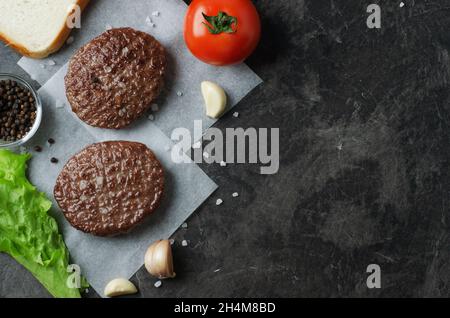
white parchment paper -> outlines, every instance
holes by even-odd
[[[42,153],[36,153],[30,164],[29,175],[32,182],[52,199],[55,181],[65,162],[73,155],[91,143],[108,140],[127,140],[143,142],[152,149],[165,167],[167,184],[165,197],[161,208],[143,224],[128,234],[112,238],[100,238],[77,231],[68,224],[60,211],[55,208],[53,212],[61,225],[64,236],[74,262],[79,265],[92,287],[101,295],[107,282],[116,277],[130,277],[142,266],[144,253],[149,243],[160,238],[168,238],[218,186],[195,164],[174,164],[171,160],[169,148],[173,145],[169,137],[173,129],[180,127],[188,128],[192,133],[195,120],[202,119],[204,131],[216,121],[206,118],[200,88],[201,81],[210,80],[222,85],[228,93],[230,109],[261,82],[260,78],[244,64],[223,68],[207,65],[195,59],[185,46],[182,34],[184,16],[187,6],[180,0],[93,0],[82,15],[82,28],[71,33],[74,41],[46,60],[21,59],[18,64],[34,78],[43,85],[39,92],[44,104],[43,121],[38,132],[29,145],[46,145],[47,138],[53,137],[57,142],[53,145],[47,145]],[[158,101],[159,111],[154,113],[155,121],[150,121],[145,117],[126,129],[118,131],[98,129],[85,125],[71,111],[65,96],[64,77],[67,71],[67,62],[77,49],[110,27],[126,27],[132,27],[152,34],[167,48],[170,62],[165,90]],[[59,158],[59,163],[55,165],[49,162],[51,157]],[[155,17],[152,13],[157,11],[161,14]]]
[[[62,108],[55,108],[55,99],[65,100],[65,91],[60,87],[65,73],[62,69],[39,90],[45,109],[42,124],[36,136],[30,141],[30,145],[44,145],[44,150],[40,153],[35,153],[30,164],[29,175],[30,181],[53,200],[53,189],[58,175],[66,161],[74,154],[92,143],[108,140],[129,140],[143,142],[152,149],[165,168],[166,188],[162,205],[148,220],[127,234],[109,238],[102,238],[80,232],[70,225],[58,209],[55,201],[53,214],[58,220],[73,262],[81,266],[82,272],[94,289],[102,296],[105,285],[112,279],[119,277],[130,278],[142,265],[145,252],[150,243],[161,238],[169,238],[201,203],[218,187],[195,163],[174,164],[171,159],[171,151],[172,141],[166,136],[151,122],[144,118],[124,130],[116,131],[97,129],[85,125],[73,114],[67,104]],[[51,137],[57,141],[52,146],[46,142]],[[49,163],[52,156],[59,160],[58,164]]]

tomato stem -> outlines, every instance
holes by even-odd
[[[207,23],[203,22],[203,23],[211,34],[216,34],[227,33],[229,34],[237,32],[237,27],[238,21],[236,17],[228,15],[228,14],[222,11],[219,11],[218,15],[214,16],[209,16],[202,12],[202,14]],[[234,29],[233,27],[234,24]]]

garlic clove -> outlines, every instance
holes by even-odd
[[[145,267],[150,274],[160,279],[170,278],[174,278],[176,275],[173,268],[173,257],[172,252],[171,245],[169,240],[160,240],[151,244],[146,253],[144,261]]]
[[[227,97],[225,92],[222,87],[212,82],[208,81],[203,81],[201,84],[201,89],[202,93],[205,103],[206,111],[206,115],[213,118],[219,118],[224,112],[226,108],[227,101]]]
[[[129,280],[122,278],[116,278],[109,282],[106,286],[104,292],[105,296],[110,297],[114,297],[124,295],[134,294],[138,292],[138,291],[134,284],[129,281]]]

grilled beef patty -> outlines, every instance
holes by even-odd
[[[53,195],[68,221],[76,228],[82,231],[100,236],[107,236],[126,232],[139,223],[159,206],[164,189],[164,175],[162,166],[151,150],[141,143],[122,141],[111,141],[93,144],[89,146],[71,158],[66,164],[57,179]]]
[[[163,86],[163,79],[166,68],[166,55],[164,47],[154,38],[149,34],[129,28],[120,28],[107,31],[85,45],[71,58],[67,74],[65,78],[66,94],[73,111],[80,119],[89,125],[102,128],[119,129],[129,125],[147,111],[153,101],[158,97]]]

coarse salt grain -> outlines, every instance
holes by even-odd
[[[106,30],[111,30],[113,27],[111,25],[107,24],[105,27]]]
[[[183,240],[182,242],[182,246],[186,247],[187,245],[188,247],[188,243],[187,240]]]
[[[216,202],[217,207],[218,206],[222,204],[223,202],[223,200],[221,199],[217,199]]]
[[[183,97],[183,92],[179,91],[177,92],[177,96],[181,97],[182,95]]]
[[[83,190],[87,188],[88,186],[88,182],[85,180],[81,180],[79,186],[80,190]]]
[[[160,12],[158,11],[154,11],[153,13],[152,11],[152,16],[158,17],[160,14]]]
[[[199,141],[195,143],[191,146],[193,147],[191,148],[198,149],[201,147],[201,142]]]
[[[220,268],[215,270],[214,269],[214,273],[216,273],[220,271],[221,269]]]
[[[55,106],[57,109],[64,108],[65,104],[60,100],[58,98],[55,102]]]
[[[227,165],[225,161],[221,161],[220,164],[220,166],[225,167]]]
[[[235,118],[239,117],[239,112],[234,112],[233,115]]]
[[[122,117],[126,115],[126,110],[127,109],[123,108],[119,110],[118,114],[121,118]]]
[[[154,103],[156,104],[152,104],[151,106],[151,110],[154,112],[155,112],[159,111],[159,107],[158,104]]]
[[[95,178],[96,186],[97,188],[102,186],[104,181],[104,177],[98,176]]]
[[[160,280],[154,283],[154,287],[158,288],[161,287],[162,283],[162,281]]]
[[[405,4],[402,2],[400,3],[400,7],[404,7]]]
[[[181,227],[185,229],[188,228],[188,224],[186,223],[187,222],[183,223]]]
[[[210,156],[208,152],[204,152],[203,155],[205,158],[209,158]]]
[[[148,117],[149,120],[152,121],[156,118],[155,117],[153,114],[150,114]]]
[[[232,197],[238,197],[239,195],[239,193],[238,192],[234,192],[232,195]]]
[[[150,17],[148,16],[147,16],[145,21],[147,25],[148,23],[148,25],[152,24],[152,21]]]
[[[56,64],[56,62],[55,61],[50,59],[50,60],[47,61],[47,64],[50,66],[55,66]]]
[[[170,245],[172,245],[176,242],[175,241],[174,239],[170,239],[169,241]]]

